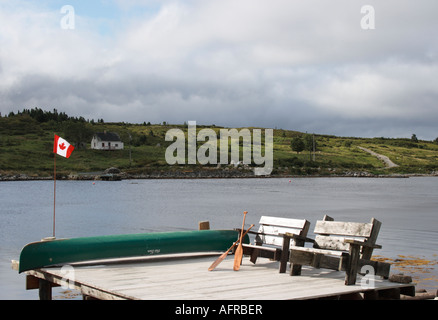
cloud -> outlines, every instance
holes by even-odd
[[[377,116],[382,119],[407,119],[420,118],[426,115],[437,115],[438,111],[434,102],[438,96],[438,87],[429,81],[438,74],[438,65],[423,65],[419,63],[406,63],[395,61],[391,61],[380,64],[376,64],[371,68],[367,66],[348,66],[322,78],[316,86],[303,89],[303,99],[308,98],[309,102],[321,109],[326,109],[340,113],[349,118],[367,118],[371,119]]]
[[[132,0],[103,2],[107,9],[100,11],[95,3],[87,15],[86,1],[76,3],[76,30],[62,30],[59,25],[62,16],[56,6],[36,6],[32,2],[16,1],[0,1],[0,20],[4,26],[0,31],[0,110],[2,114],[25,107],[55,107],[70,114],[109,121],[141,121],[180,123],[191,120],[201,123],[231,126],[263,126],[340,135],[375,136],[409,136],[414,132],[421,138],[434,139],[437,134],[432,123],[438,119],[435,103],[437,96],[438,46],[436,39],[438,2],[430,0],[415,2],[406,0],[368,1],[376,10],[376,30],[364,30],[360,28],[362,1],[331,0],[259,1],[242,0],[202,1],[153,1]]]

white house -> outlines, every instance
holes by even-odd
[[[91,143],[91,149],[104,150],[123,150],[124,146],[124,144],[117,133],[109,132],[104,131],[106,132],[100,133],[95,133],[93,136]]]

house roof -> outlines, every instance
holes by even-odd
[[[104,141],[122,141],[117,133],[109,132],[104,132],[102,133],[95,133],[95,135],[99,140]]]

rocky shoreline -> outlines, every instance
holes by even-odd
[[[86,173],[57,174],[57,180],[92,180],[115,181],[137,179],[220,179],[243,178],[307,178],[330,177],[349,177],[372,178],[401,178],[438,176],[438,172],[434,172],[430,174],[373,174],[368,172],[358,171],[346,171],[340,174],[318,175],[319,174],[305,175],[273,174],[266,176],[256,176],[252,170],[241,170],[237,169],[221,170],[204,170],[182,171],[154,171],[147,173],[140,173],[132,174],[123,172],[116,168],[110,168],[102,172]],[[0,174],[0,181],[36,181],[53,180],[53,176],[41,176],[19,173],[17,174]]]

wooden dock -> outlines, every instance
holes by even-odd
[[[267,259],[259,259],[255,265],[250,262],[248,257],[244,257],[240,271],[233,271],[233,255],[229,256],[213,271],[206,270],[219,254],[205,253],[202,254],[157,256],[142,258],[98,261],[73,264],[67,268],[55,267],[27,271],[26,289],[40,289],[40,299],[51,299],[51,287],[69,284],[71,289],[78,290],[86,299],[121,300],[297,300],[320,299],[400,299],[400,295],[415,296],[415,287],[413,283],[405,284],[395,283],[377,277],[364,282],[359,275],[355,285],[345,286],[345,272],[303,267],[302,276],[290,276],[288,272],[279,274],[279,262],[274,262]],[[12,267],[17,270],[17,262],[13,260]]]

